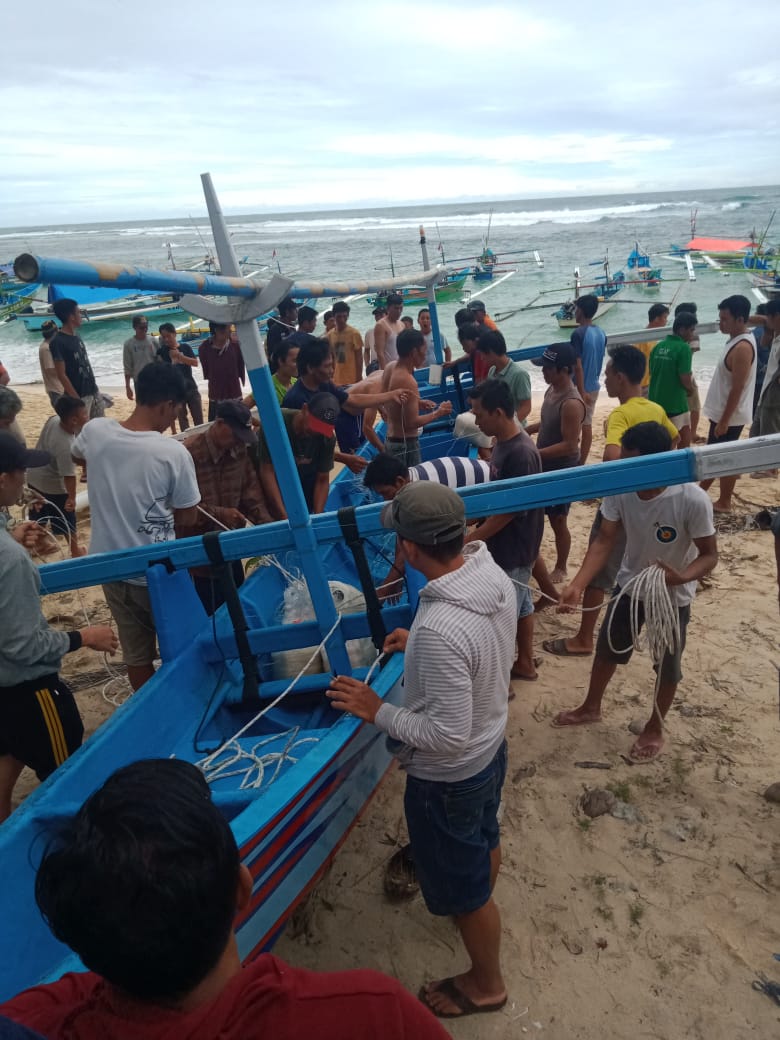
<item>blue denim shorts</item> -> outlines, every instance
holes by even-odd
[[[484,906],[490,898],[490,852],[499,845],[498,810],[507,767],[507,746],[505,741],[488,766],[472,777],[455,783],[428,781],[408,776],[404,800],[406,818],[417,876],[427,908],[433,914],[443,916],[468,914]]]
[[[534,610],[532,593],[529,587],[532,574],[532,567],[518,567],[505,571],[514,584],[517,603],[517,616],[518,620],[532,614]]]

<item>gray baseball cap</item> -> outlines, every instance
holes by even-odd
[[[404,486],[382,512],[382,522],[384,527],[395,530],[398,535],[420,545],[437,545],[452,541],[466,532],[464,503],[455,491],[443,485],[428,481],[415,481]]]

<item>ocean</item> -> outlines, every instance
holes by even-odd
[[[443,254],[447,262],[479,254],[489,230],[490,247],[518,272],[483,295],[488,314],[511,314],[500,323],[510,348],[553,342],[568,337],[551,316],[557,305],[572,296],[573,270],[578,265],[584,283],[601,274],[601,262],[608,253],[612,271],[624,268],[636,240],[663,272],[664,283],[655,294],[629,285],[621,295],[622,301],[600,323],[608,334],[645,327],[648,307],[656,301],[696,301],[701,322],[717,320],[717,303],[735,292],[752,297],[748,274],[696,270],[696,282],[689,282],[683,264],[662,257],[672,243],[683,244],[691,237],[691,215],[695,211],[697,235],[748,238],[754,229],[760,236],[780,204],[780,187],[748,188],[395,207],[372,209],[226,216],[238,257],[249,257],[256,266],[277,265],[285,275],[302,280],[383,277],[421,269],[418,226],[425,225],[431,262],[436,263]],[[0,229],[0,262],[10,262],[22,251],[42,256],[127,263],[165,268],[169,241],[178,266],[205,255],[212,242],[207,218],[198,216],[163,220]],[[121,349],[132,330],[129,322],[82,326],[82,333],[102,388],[122,386]],[[40,381],[37,354],[39,335],[27,332],[19,320],[0,325],[0,359],[9,370],[13,385]],[[702,337],[702,349],[695,361],[697,377],[706,386],[724,341],[718,334]],[[462,304],[455,302],[439,305],[441,328],[455,346],[454,313]],[[350,321],[363,332],[373,324],[368,302],[354,302]],[[770,227],[765,244],[777,243],[780,221]],[[541,271],[531,259],[534,249],[545,259]],[[532,372],[535,390],[544,387],[537,371]],[[541,307],[517,311],[534,299]],[[485,289],[490,283],[470,284],[474,292]]]

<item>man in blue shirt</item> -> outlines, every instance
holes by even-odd
[[[576,358],[574,373],[575,383],[586,407],[586,412],[582,427],[580,453],[580,464],[586,464],[592,443],[592,422],[600,387],[599,380],[604,358],[606,343],[606,334],[593,323],[599,304],[598,297],[592,294],[579,297],[575,303],[575,318],[578,326],[571,335],[571,342]]]

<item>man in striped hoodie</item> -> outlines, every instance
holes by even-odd
[[[427,578],[410,631],[399,629],[387,636],[385,652],[405,651],[403,707],[383,702],[370,687],[348,676],[336,676],[328,693],[334,706],[372,723],[388,735],[390,746],[407,774],[405,812],[417,877],[429,912],[454,917],[471,962],[468,971],[424,986],[419,996],[439,1017],[454,1017],[501,1009],[508,1001],[499,958],[501,921],[492,893],[501,860],[497,814],[506,768],[505,732],[510,670],[515,655],[516,605],[514,586],[481,541],[464,546],[465,516],[463,501],[454,490],[427,480],[405,485],[385,508],[383,523],[397,532],[407,561]]]

